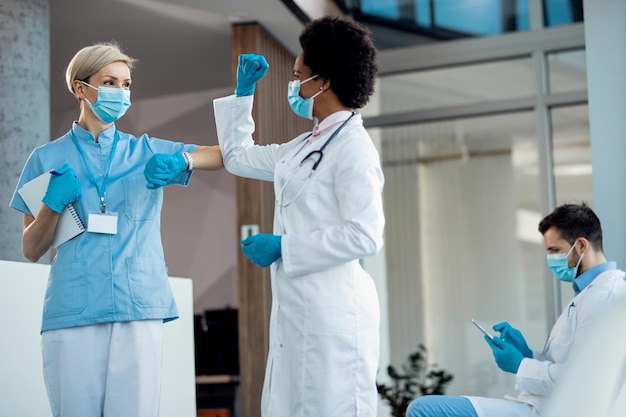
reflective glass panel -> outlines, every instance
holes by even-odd
[[[565,25],[583,21],[583,0],[544,0],[544,26],[551,27]]]
[[[557,205],[569,202],[578,202],[585,201],[593,205],[592,168],[589,126],[588,105],[573,106],[556,108],[551,110],[553,138],[553,151],[556,194]]]
[[[362,0],[355,6],[358,10],[357,15],[370,16],[402,24],[402,27],[409,29],[412,27],[426,34],[428,30],[432,30],[434,35],[447,33],[450,38],[473,36],[484,36],[495,35],[507,32],[529,29],[528,0],[516,1],[487,0],[475,1],[439,0]]]
[[[550,90],[551,93],[557,93],[577,91],[585,91],[587,87],[586,80],[586,55],[585,50],[575,50],[573,51],[565,51],[550,53],[548,55]]]
[[[583,9],[582,0],[543,0],[539,2],[527,0],[477,0],[471,1],[443,0],[339,0],[353,16],[371,26],[375,35],[388,36],[388,29],[398,30],[397,37],[402,38],[402,32],[421,35],[414,39],[415,43],[480,36],[493,36],[511,32],[526,31],[530,28],[531,7],[543,9],[544,27],[554,27],[583,21]],[[395,47],[391,39],[383,43],[385,47]],[[398,39],[396,46],[404,45],[406,41]]]
[[[528,28],[528,17],[527,8],[524,15],[518,15],[517,12],[522,10],[517,9],[515,2],[496,0],[466,1],[439,0],[434,2],[435,26],[477,36],[485,36],[520,30],[520,28]],[[522,20],[522,25],[518,25],[518,19]]]
[[[553,129],[553,142],[554,176],[557,206],[566,203],[574,203],[579,204],[584,201],[593,209],[593,191],[592,168],[588,110],[588,105],[564,107],[552,109],[551,114]],[[560,283],[561,296],[561,307],[565,308],[573,296],[571,283]]]
[[[368,109],[366,114],[370,116],[391,113],[438,108],[448,106],[472,104],[481,102],[497,100],[505,100],[532,96],[534,89],[531,59],[523,58],[519,59],[485,63],[380,77],[378,89],[379,110],[373,113]]]
[[[494,366],[492,352],[469,319],[474,318],[488,328],[505,319],[523,331],[531,346],[540,349],[546,338],[545,260],[543,240],[536,228],[541,217],[535,123],[535,115],[531,112],[513,114],[377,129],[381,131],[383,167],[385,175],[386,246],[391,330],[407,319],[411,325],[402,327],[405,334],[393,339],[395,343],[402,342],[409,331],[414,340],[421,338],[431,354],[430,360],[454,374],[454,381],[446,393],[500,397],[510,392],[515,378]],[[410,345],[401,347],[409,352]]]

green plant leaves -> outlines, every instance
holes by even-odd
[[[387,373],[392,380],[391,384],[377,384],[377,390],[382,399],[386,401],[390,405],[393,417],[404,417],[406,409],[412,400],[422,395],[443,395],[447,386],[453,379],[453,375],[445,370],[437,369],[437,364],[428,364],[426,347],[422,344],[418,344],[418,350],[409,354],[406,363],[402,364],[402,372],[399,372],[394,366],[390,365],[387,368]]]

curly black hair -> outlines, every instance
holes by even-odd
[[[374,90],[374,85],[378,67],[376,58],[377,52],[371,37],[370,30],[348,18],[327,16],[310,22],[305,28],[299,38],[303,53],[303,63],[312,70],[312,74],[317,74],[321,78],[330,79],[332,89],[343,105],[354,109],[361,108],[367,103]]]

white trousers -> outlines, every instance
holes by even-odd
[[[44,378],[54,417],[157,417],[159,413],[161,392],[163,320],[144,320],[140,321],[101,324],[48,331],[42,333],[42,349]]]

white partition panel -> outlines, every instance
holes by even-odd
[[[50,409],[43,380],[42,370],[40,328],[44,296],[49,269],[48,265],[0,261],[0,416],[51,416]],[[192,283],[190,279],[182,278],[170,278],[170,283],[179,308],[180,318],[165,325],[164,344],[162,399],[160,417],[194,417],[196,413]]]

